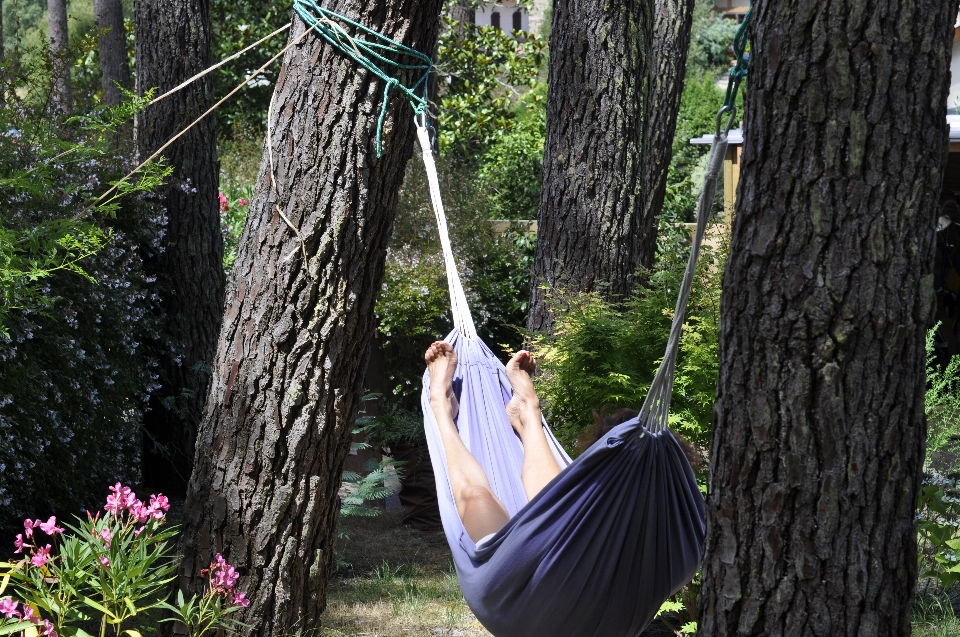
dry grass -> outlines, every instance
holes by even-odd
[[[464,602],[452,565],[450,552],[442,531],[421,531],[400,526],[400,513],[386,512],[375,518],[347,518],[342,523],[350,537],[341,541],[338,552],[341,565],[339,574],[330,582],[321,635],[325,637],[402,637],[426,635],[457,637],[489,637]]]

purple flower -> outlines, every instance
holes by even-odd
[[[0,599],[0,612],[8,619],[15,617],[20,618],[21,616],[17,609],[18,603],[9,597]]]
[[[48,544],[44,547],[38,547],[31,558],[30,563],[39,568],[45,566],[50,557],[52,545]]]

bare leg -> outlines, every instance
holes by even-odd
[[[524,450],[524,456],[521,477],[528,500],[534,498],[561,470],[552,452],[542,427],[539,400],[532,384],[531,375],[535,370],[535,361],[528,351],[522,350],[512,357],[506,366],[507,375],[513,387],[513,396],[507,405],[507,413],[512,425],[520,436]]]
[[[458,513],[470,538],[475,542],[490,534],[497,532],[509,521],[509,515],[504,506],[493,493],[486,475],[480,465],[464,444],[453,422],[458,406],[452,390],[452,380],[458,358],[447,342],[435,342],[426,350],[425,357],[430,374],[430,397],[431,407],[438,424],[446,457],[449,477]]]

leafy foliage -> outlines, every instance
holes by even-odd
[[[402,463],[390,458],[384,458],[379,463],[371,459],[365,467],[365,474],[344,470],[342,478],[340,516],[360,516],[369,517],[378,515],[380,510],[364,506],[369,502],[383,500],[393,493],[394,489],[385,485],[392,475]]]
[[[960,492],[956,481],[938,476],[926,476],[918,497],[917,509],[918,513],[918,559],[920,567],[920,577],[931,577],[939,581],[945,589],[949,588],[960,579],[960,516]]]
[[[642,273],[648,284],[618,304],[605,301],[599,294],[555,295],[552,299],[557,317],[554,335],[532,334],[532,346],[542,373],[535,381],[547,417],[559,439],[572,449],[582,431],[591,423],[591,411],[606,406],[640,408],[664,351],[688,250],[682,229],[663,224],[658,259],[653,271]],[[720,281],[725,250],[714,252],[705,246],[698,268],[681,340],[670,418],[671,426],[698,446],[707,447],[712,426],[712,410],[718,372],[718,340]]]
[[[0,89],[8,102],[0,114],[0,316],[3,323],[0,352],[0,528],[10,528],[31,509],[40,508],[48,513],[72,511],[96,498],[102,484],[133,477],[139,454],[138,426],[144,400],[154,381],[150,360],[141,344],[156,333],[152,279],[143,272],[144,257],[159,247],[153,242],[161,235],[162,217],[146,211],[132,194],[155,186],[164,174],[156,166],[128,181],[120,179],[131,167],[132,151],[126,146],[120,128],[143,103],[132,99],[119,108],[82,111],[67,119],[50,106],[50,62],[39,54],[0,66]],[[96,198],[112,184],[118,184],[115,194],[100,202]]]
[[[953,356],[945,367],[938,366],[934,353],[934,336],[939,325],[929,329],[926,343],[927,361],[927,389],[925,397],[925,407],[928,428],[927,439],[927,455],[928,463],[934,470],[945,474],[955,472],[960,468],[960,417],[960,357]]]
[[[436,68],[441,80],[439,116],[439,145],[442,153],[471,154],[494,143],[516,125],[515,103],[523,97],[522,89],[535,87],[545,58],[546,42],[537,35],[516,31],[516,38],[495,27],[477,27],[444,17],[444,30],[439,39]],[[535,103],[544,100],[541,92],[526,93]]]

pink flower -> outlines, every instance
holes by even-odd
[[[49,620],[43,619],[43,629],[40,634],[44,637],[58,637],[58,636]]]
[[[24,604],[23,607],[22,621],[30,621],[36,625],[40,625],[40,619],[34,612],[33,608]]]
[[[102,566],[106,568],[110,568],[110,562],[108,558],[104,555],[100,555],[98,559]]]
[[[218,193],[219,204],[220,210],[224,212],[229,210],[229,204],[227,199],[223,192]]]
[[[23,540],[23,534],[17,534],[14,543],[16,549],[13,553],[22,553],[24,548],[32,548],[32,545],[27,543]]]
[[[18,603],[8,596],[4,598],[0,599],[0,612],[8,619],[15,617],[20,618],[21,614],[17,610]]]
[[[247,205],[249,203],[248,200],[242,198],[238,201],[238,205],[242,207]]]
[[[155,509],[165,512],[169,511],[170,506],[168,498],[162,494],[158,494],[150,496],[150,506]]]
[[[107,502],[104,508],[107,512],[113,515],[119,515],[122,511],[132,508],[137,501],[136,497],[130,487],[126,487],[119,483],[109,488],[112,494],[107,497]]]
[[[113,535],[109,528],[103,528],[96,536],[103,540],[107,549],[109,549],[110,545]]]
[[[231,605],[245,608],[250,605],[250,601],[248,600],[243,592],[233,592],[231,598]]]
[[[211,588],[215,593],[225,595],[232,591],[239,577],[239,575],[233,567],[228,564],[221,554],[217,554],[215,558],[215,562],[211,563],[210,570],[210,584]]]
[[[30,563],[39,568],[44,567],[50,558],[51,546],[52,545],[48,544],[44,547],[38,547],[31,558]]]
[[[39,526],[43,532],[51,536],[55,536],[64,532],[64,528],[56,526],[56,516],[52,516],[44,523],[40,523]]]
[[[129,510],[131,514],[136,518],[139,523],[143,524],[152,517],[154,512],[152,508],[143,505],[138,499]]]
[[[34,527],[39,526],[40,520],[34,521],[29,519],[24,520],[25,537],[29,539],[33,539]]]

